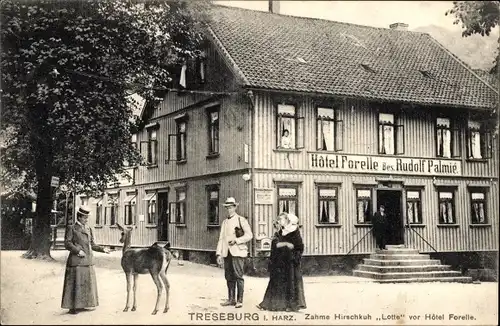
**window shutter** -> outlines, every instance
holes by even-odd
[[[335,126],[334,130],[335,134],[335,151],[342,151],[343,149],[344,128],[343,124],[343,120],[335,120]]]
[[[154,140],[150,140],[151,144],[152,156],[152,162],[150,162],[154,165],[158,163],[158,158],[157,160],[158,152],[158,143],[156,139],[152,139]]]
[[[472,154],[472,150],[471,146],[472,140],[472,131],[469,129],[467,129],[466,136],[467,140],[466,153],[467,158],[471,158]]]
[[[167,156],[166,163],[169,163],[171,161],[176,161],[177,155],[177,139],[178,135],[176,134],[169,134],[168,141],[168,147],[167,151],[168,151]]]
[[[490,159],[492,156],[492,145],[493,145],[492,141],[492,137],[490,132],[482,132],[480,138],[481,136],[481,150],[482,158],[486,159]]]
[[[300,149],[304,148],[304,117],[300,117],[296,118],[296,149]]]
[[[396,137],[395,141],[396,141],[395,147],[396,145],[396,149],[395,153],[400,155],[405,153],[405,146],[404,129],[404,125],[396,125],[395,132]]]

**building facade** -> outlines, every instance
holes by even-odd
[[[255,235],[251,247],[253,267],[259,271],[268,256],[273,219],[283,210],[298,215],[305,246],[305,271],[350,269],[363,257],[374,251],[375,242],[371,233],[371,217],[381,203],[392,215],[390,244],[402,244],[437,255],[449,262],[466,262],[471,266],[490,266],[498,255],[498,143],[495,109],[498,93],[426,34],[361,26],[215,6],[212,13],[215,18],[207,29],[206,58],[180,67],[182,91],[165,93],[160,104],[147,106],[141,115],[148,123],[132,140],[143,155],[145,164],[128,169],[132,178],[107,189],[103,198],[81,198],[82,203],[92,206],[97,243],[118,247],[120,235],[115,223],[134,227],[132,246],[148,246],[157,241],[170,241],[172,247],[182,251],[185,259],[214,263],[220,223],[225,217],[221,206],[226,197],[233,196],[240,202],[239,213],[249,218]]]

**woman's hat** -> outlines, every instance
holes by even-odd
[[[89,209],[85,206],[80,206],[77,211],[77,214],[84,215],[84,216],[88,216],[90,213],[90,209]]]
[[[238,203],[237,203],[234,197],[228,197],[223,205],[223,206],[227,207],[228,206],[237,206],[240,204]]]
[[[293,214],[289,213],[287,215],[288,221],[289,219],[290,224],[294,225],[298,225],[299,220],[297,216]]]

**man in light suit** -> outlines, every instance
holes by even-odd
[[[216,252],[218,266],[224,265],[225,279],[226,277],[228,292],[228,300],[220,304],[223,306],[234,306],[241,309],[243,303],[244,283],[243,274],[244,276],[244,265],[245,259],[248,255],[248,248],[247,244],[253,237],[251,228],[246,218],[241,216],[236,213],[236,208],[238,205],[234,197],[228,197],[223,205],[227,210],[227,218],[222,222],[220,235]],[[235,228],[242,228],[244,234],[237,238]],[[236,287],[237,289],[237,299],[236,296]]]

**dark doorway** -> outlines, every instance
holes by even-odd
[[[168,192],[159,192],[158,195],[158,221],[157,228],[158,232],[157,239],[159,241],[168,241],[168,227],[169,223],[168,208]]]
[[[391,245],[395,245],[404,244],[404,231],[402,219],[401,208],[401,202],[402,192],[398,190],[383,190],[379,189],[377,192],[377,209],[381,205],[385,205],[385,211],[387,215],[388,219],[387,238],[387,244]]]

